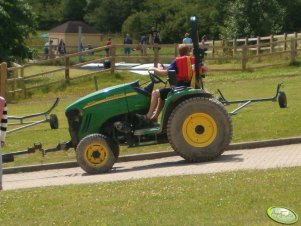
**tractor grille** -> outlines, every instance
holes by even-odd
[[[79,141],[78,138],[78,134],[80,127],[82,119],[82,116],[80,115],[80,111],[76,109],[72,110],[71,110],[67,112],[66,111],[67,120],[68,118],[69,131],[71,138],[73,146],[76,147]]]
[[[84,122],[83,127],[82,127],[84,132],[87,132],[90,126],[91,118],[92,118],[92,114],[88,114],[85,118]]]

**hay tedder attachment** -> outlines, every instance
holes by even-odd
[[[54,114],[50,114],[53,109],[57,106],[59,102],[59,98],[57,98],[53,104],[48,110],[44,112],[36,113],[24,116],[8,116],[9,127],[10,126],[15,126],[22,125],[18,127],[11,130],[7,131],[7,135],[8,134],[30,127],[43,123],[49,123],[51,129],[58,129],[59,124],[58,123],[58,119],[56,115]],[[32,121],[26,121],[29,120],[33,120],[34,118],[43,117],[44,115],[44,119]],[[10,122],[14,121],[13,122],[13,123]]]
[[[227,100],[219,89],[217,91],[219,94],[218,100],[225,105],[237,104],[241,104],[241,105],[229,113],[232,117],[232,115],[236,115],[240,110],[246,107],[250,104],[256,102],[274,101],[278,101],[279,107],[282,108],[286,108],[287,106],[287,98],[285,92],[281,91],[281,87],[283,86],[283,83],[279,83],[277,86],[275,96],[268,98],[249,99],[245,100],[237,100],[231,101]]]
[[[36,113],[23,116],[8,116],[8,120],[9,124],[7,125],[11,126],[16,127],[6,132],[9,134],[31,127],[44,123],[49,123],[51,129],[58,129],[59,125],[57,115],[53,114],[50,114],[53,110],[58,104],[59,102],[59,98],[57,98],[51,107],[47,110],[43,112]],[[44,150],[43,151],[42,146],[40,143],[36,143],[33,147],[27,149],[27,150],[9,153],[7,154],[3,154],[2,157],[4,163],[14,161],[14,156],[24,154],[33,153],[37,150],[41,151],[43,155],[48,151],[48,152],[54,149]]]
[[[69,142],[65,142],[59,143],[56,147],[52,148],[44,149],[43,148],[41,143],[34,143],[34,145],[33,146],[26,149],[27,150],[20,151],[4,154],[2,155],[2,159],[3,163],[13,162],[14,160],[14,156],[16,156],[26,154],[35,153],[36,151],[40,151],[43,157],[49,152],[61,151],[62,150],[67,150],[72,147],[72,145],[70,141]]]

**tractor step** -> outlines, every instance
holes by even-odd
[[[160,125],[156,125],[156,127],[147,128],[136,130],[135,129],[134,134],[135,136],[148,135],[156,134],[160,133]]]

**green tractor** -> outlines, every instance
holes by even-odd
[[[156,83],[167,83],[159,77],[149,71],[150,82],[144,86],[137,81],[126,84],[118,85],[94,92],[80,99],[68,106],[65,112],[68,121],[71,140],[59,144],[55,147],[44,150],[41,143],[35,143],[34,147],[18,152],[3,155],[4,162],[14,161],[14,155],[33,153],[37,150],[41,151],[43,155],[48,152],[64,150],[75,148],[77,161],[82,169],[91,174],[104,173],[110,171],[119,156],[119,145],[125,145],[132,147],[162,143],[169,143],[176,153],[189,162],[195,162],[210,161],[221,155],[227,149],[232,137],[232,127],[231,116],[250,104],[254,102],[269,101],[278,101],[280,107],[284,109],[287,105],[286,94],[280,90],[282,84],[278,84],[275,96],[269,98],[228,101],[218,89],[219,97],[215,97],[204,90],[202,79],[205,75],[199,74],[199,67],[206,51],[199,47],[199,43],[196,18],[191,16],[193,51],[195,59],[196,82],[194,87],[177,87],[172,89],[165,101],[159,124],[145,122],[139,115],[146,114],[149,108],[152,92]],[[231,112],[227,112],[225,106],[231,104],[241,104]],[[174,79],[170,78],[168,82],[172,85]]]
[[[109,172],[119,155],[119,145],[127,145],[131,147],[169,142],[173,149],[188,162],[199,162],[212,160],[222,154],[230,143],[232,135],[232,125],[230,115],[225,108],[223,103],[204,90],[198,67],[204,54],[199,45],[196,18],[191,17],[193,46],[195,59],[196,87],[181,87],[173,88],[166,99],[159,124],[149,124],[140,119],[136,114],[146,114],[149,107],[152,92],[155,83],[166,82],[149,71],[150,82],[142,88],[139,81],[115,86],[94,92],[78,100],[66,108],[66,112],[71,140],[68,146],[76,149],[77,162],[83,170],[91,174]]]

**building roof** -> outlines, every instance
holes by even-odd
[[[56,27],[51,29],[49,32],[50,33],[78,33],[78,27],[81,26],[82,28],[82,33],[94,33],[92,34],[101,33],[94,28],[81,21],[69,21]]]

